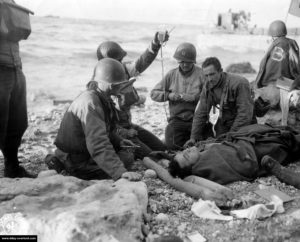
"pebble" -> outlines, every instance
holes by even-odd
[[[46,171],[41,171],[38,175],[39,178],[43,177],[47,177],[59,174],[54,170],[44,170]]]
[[[151,217],[150,214],[146,213],[145,214],[144,212],[143,217],[145,223],[149,223],[151,221]]]
[[[159,189],[155,189],[155,193],[158,194],[164,193],[164,189],[158,188]]]
[[[184,232],[186,230],[187,224],[185,223],[183,223],[177,227],[177,230],[181,232]]]
[[[146,225],[142,224],[142,227],[141,227],[143,235],[146,236],[149,234],[150,230],[150,229],[149,225]]]
[[[144,174],[145,179],[146,178],[150,178],[154,179],[157,178],[157,175],[155,171],[151,169],[147,169]]]
[[[297,210],[296,210],[290,214],[290,216],[298,220],[300,220],[300,209],[299,209]]]
[[[220,233],[220,231],[219,230],[215,231],[212,235],[213,237],[217,237]]]
[[[260,190],[266,189],[271,187],[263,184],[259,184],[258,187]]]
[[[40,129],[36,129],[34,132],[34,135],[38,136],[38,135],[42,134],[42,131]]]
[[[169,219],[168,215],[167,215],[163,213],[159,213],[155,218],[156,221],[162,223],[166,223],[170,220]]]

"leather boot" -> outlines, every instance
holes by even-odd
[[[65,170],[65,166],[64,165],[55,155],[49,154],[45,157],[45,160],[44,160],[49,170],[54,170],[59,174],[63,171]]]
[[[4,175],[5,177],[14,178],[17,176],[17,171],[19,167],[19,163],[17,155],[17,150],[8,148],[4,148],[6,149],[3,149],[4,161],[4,166],[5,164],[4,171]]]
[[[19,166],[18,153],[18,147],[8,147],[10,148],[5,148],[1,151],[3,151],[5,168],[4,169],[4,177],[13,178],[18,178],[16,177],[23,178],[21,177],[35,178],[36,176],[27,172],[24,168]]]
[[[261,163],[262,167],[269,172],[275,176],[282,182],[287,183],[285,184],[291,185],[297,188],[298,189],[300,189],[300,178],[299,173],[295,173],[295,172],[282,166],[279,162],[268,155],[266,155],[262,158]]]
[[[25,177],[30,178],[36,178],[36,175],[34,175],[25,170],[26,169],[18,165],[14,167],[5,165],[4,173],[4,177],[13,178],[21,178]],[[9,164],[9,161],[8,162]]]

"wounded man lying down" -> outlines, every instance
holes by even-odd
[[[171,161],[169,165],[169,171],[172,176],[183,178],[190,175],[196,175],[211,180],[220,184],[226,184],[237,181],[250,181],[260,176],[272,173],[285,182],[294,186],[295,181],[300,184],[300,179],[297,175],[291,176],[292,171],[281,166],[296,161],[300,161],[300,134],[288,127],[273,127],[266,125],[254,124],[243,127],[236,132],[232,132],[228,133],[219,139],[214,143],[189,148],[176,154]]]

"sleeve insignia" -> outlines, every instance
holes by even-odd
[[[282,61],[285,55],[285,51],[280,47],[276,46],[272,52],[271,55],[271,59],[275,61],[279,61],[278,62]]]

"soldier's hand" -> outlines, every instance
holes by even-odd
[[[168,95],[168,99],[171,101],[177,101],[181,100],[181,95],[177,93],[171,93]]]
[[[132,147],[136,147],[136,145],[131,141],[127,139],[123,139],[120,143],[120,146],[123,147],[129,147],[127,146]]]
[[[164,31],[166,32],[156,32],[154,38],[153,42],[158,45],[166,42],[169,40],[169,35],[168,31]]]
[[[127,136],[131,138],[137,136],[138,132],[134,129],[132,129],[132,128],[127,131]]]
[[[192,138],[187,141],[186,142],[183,147],[185,149],[195,145],[196,142],[195,139]]]
[[[126,172],[122,174],[122,178],[124,178],[130,181],[140,181],[142,178],[143,177],[139,174],[135,172]]]
[[[194,102],[195,100],[194,96],[192,95],[187,94],[183,94],[181,97],[183,98],[181,99],[187,102]]]

